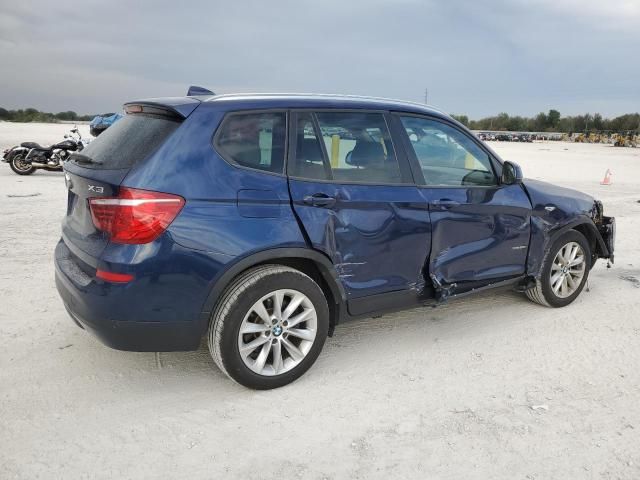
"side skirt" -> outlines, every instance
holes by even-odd
[[[344,320],[374,316],[378,316],[384,313],[389,313],[413,308],[433,302],[435,298],[434,291],[431,287],[425,287],[422,291],[414,290],[402,290],[379,294],[348,300]]]
[[[523,275],[468,289],[469,290],[444,296],[439,295],[437,291],[430,288],[421,293],[410,290],[405,290],[375,295],[349,300],[347,308],[344,312],[340,322],[369,317],[376,317],[395,312],[423,306],[437,307],[444,304],[450,299],[457,299],[488,290],[513,286],[516,291],[523,291],[535,285],[535,281],[530,277]]]
[[[500,281],[473,288],[467,291],[452,294],[438,301],[441,303],[445,303],[448,299],[454,299],[461,298],[480,292],[487,290],[516,285],[516,290],[523,291],[530,288],[528,278],[524,275]]]

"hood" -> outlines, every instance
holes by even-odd
[[[546,217],[551,216],[558,220],[564,219],[565,220],[582,215],[586,215],[592,218],[595,211],[595,199],[591,196],[579,191],[555,185],[545,182],[537,180],[524,179],[523,184],[530,198],[534,215]]]

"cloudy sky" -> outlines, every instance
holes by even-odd
[[[387,0],[202,1],[46,0],[0,1],[0,106],[7,108],[33,107],[48,111],[73,110],[83,114],[117,110],[123,102],[137,98],[182,95],[189,84],[199,84],[220,93],[257,91],[347,93],[423,101],[425,87],[429,93],[429,103],[451,113],[467,113],[472,119],[500,112],[529,115],[557,107],[564,115],[598,111],[609,116],[640,110],[640,0]]]

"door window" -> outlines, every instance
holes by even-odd
[[[299,114],[296,129],[296,160],[289,173],[296,177],[323,180],[332,180],[339,183],[362,183],[395,184],[403,183],[398,162],[383,114],[376,113],[339,112],[320,112],[315,114],[316,124],[312,115],[308,113]]]
[[[282,174],[284,166],[284,152],[286,125],[286,116],[284,112],[269,112],[267,113],[236,113],[230,114],[225,118],[215,139],[215,147],[226,161],[246,167]]]
[[[326,180],[331,178],[331,170],[328,163],[325,160],[322,148],[315,130],[313,119],[311,113],[303,113],[298,115],[297,119],[296,134],[296,152],[295,156],[296,160],[289,169],[289,175],[296,177],[319,180]]]
[[[400,117],[409,138],[410,143],[417,158],[423,173],[426,185],[437,186],[487,186],[496,185],[497,181],[491,165],[490,157],[470,138],[460,131],[446,124],[430,119],[415,117]]]

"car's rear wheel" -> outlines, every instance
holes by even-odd
[[[560,236],[553,244],[544,262],[541,278],[537,282],[535,287],[525,292],[529,299],[539,304],[551,307],[563,307],[574,301],[581,292],[585,285],[589,274],[591,254],[589,245],[584,235],[574,230],[570,230]]]
[[[249,388],[262,389],[276,388],[292,382],[308,370],[318,357],[326,339],[329,326],[329,310],[323,291],[314,280],[300,271],[280,265],[267,265],[254,268],[242,274],[225,290],[212,315],[208,336],[209,349],[215,362],[222,371],[235,381]]]

